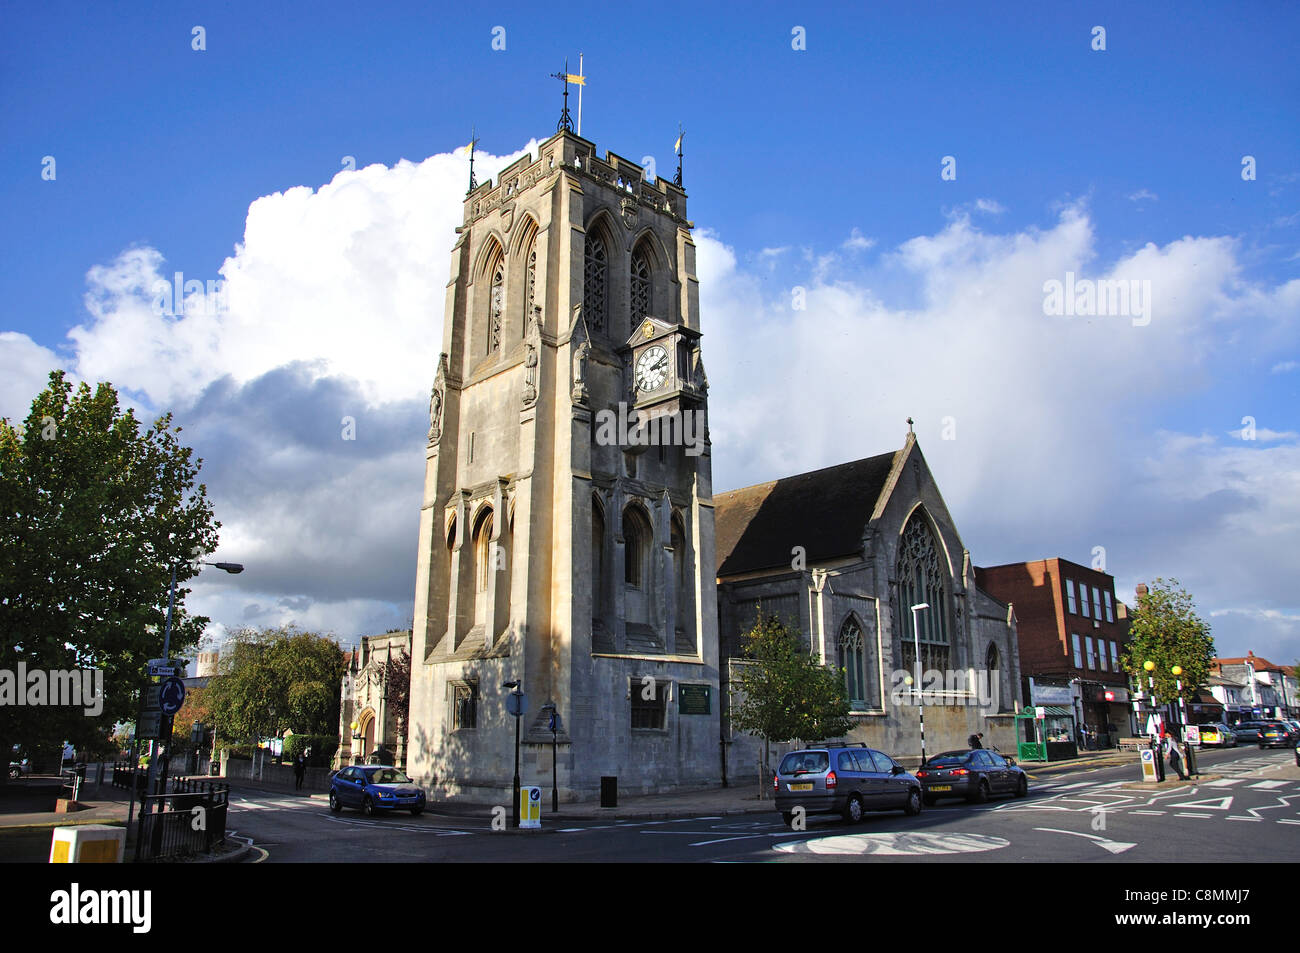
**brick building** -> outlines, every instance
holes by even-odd
[[[1115,598],[1113,576],[1058,558],[975,569],[979,588],[1015,606],[1020,666],[1026,703],[1072,707],[1076,741],[1081,728],[1092,730],[1092,744],[1112,746],[1116,736],[1136,734],[1129,694],[1129,679],[1118,664],[1127,640],[1127,608]]]

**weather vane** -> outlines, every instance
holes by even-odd
[[[557,131],[573,131],[573,126],[567,102],[569,84],[573,83],[580,87],[579,96],[581,103],[581,87],[585,86],[585,77],[580,73],[571,75],[568,71],[567,58],[566,58],[563,72],[551,74],[552,78],[561,79],[564,85],[563,96],[563,106],[561,118],[557,126]],[[580,133],[580,117],[579,119],[579,135]]]
[[[679,136],[675,144],[674,148],[678,161],[675,179],[675,183],[678,187],[682,187],[682,152],[681,148],[684,136],[684,132],[679,122]]]
[[[475,146],[478,140],[475,135],[476,131],[476,127],[472,126],[471,139],[468,145],[469,155],[469,184],[467,194],[477,188],[477,183],[475,178],[473,165],[474,161],[474,152]]]

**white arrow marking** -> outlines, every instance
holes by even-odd
[[[1135,847],[1136,843],[1117,842],[1095,835],[1078,832],[1045,828],[1035,828],[1037,831],[1052,832],[1082,837],[1092,840],[1113,854],[1118,854]]]

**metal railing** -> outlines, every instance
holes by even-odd
[[[225,839],[229,788],[224,782],[177,776],[164,783],[170,792],[142,795],[135,847],[135,860],[149,860],[210,851]],[[127,768],[125,786],[129,787],[130,772]]]

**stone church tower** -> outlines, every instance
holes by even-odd
[[[552,783],[548,702],[558,710],[558,784],[563,800],[595,797],[602,776],[617,776],[621,793],[649,792],[717,781],[720,775],[714,523],[695,258],[683,189],[662,179],[650,185],[640,167],[564,129],[467,196],[447,289],[443,344],[432,395],[414,610],[408,772],[438,796],[464,795],[508,805],[514,766],[514,722],[506,712],[507,681],[519,680],[528,698],[522,728],[521,781],[549,788]]]

